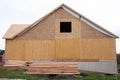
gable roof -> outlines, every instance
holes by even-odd
[[[17,35],[23,31],[30,26],[27,24],[12,24],[3,37],[5,39],[12,39]]]
[[[114,38],[118,38],[118,36],[107,30],[102,27],[94,22],[87,18],[81,14],[75,11],[69,7],[64,4],[61,5],[49,13],[38,20],[32,24],[30,25],[25,25],[21,24],[17,25],[19,24],[13,25],[12,24],[11,28],[9,28],[7,32],[5,34],[3,38],[6,39],[13,39],[13,38],[22,34],[23,34],[31,29],[36,25],[46,18],[51,14],[60,8],[62,8],[70,14],[77,18],[78,19],[82,20],[84,22],[93,28],[102,33],[106,35]],[[20,27],[17,32],[16,30],[14,32],[14,29],[16,29],[15,27],[16,27],[19,26]],[[8,34],[11,33],[13,34]]]

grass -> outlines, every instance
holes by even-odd
[[[119,65],[118,63],[117,68],[120,69],[120,64]]]
[[[0,70],[0,78],[4,78],[17,79],[21,79],[34,80],[42,80],[42,77],[41,76],[37,76],[29,75],[22,73],[25,71],[20,71],[14,70],[16,71],[10,70]]]
[[[36,75],[29,75],[22,73],[25,71],[19,71],[15,70],[17,71],[5,70],[0,70],[0,78],[6,78],[15,79],[19,79],[34,80],[46,80],[46,76],[45,78],[45,76],[42,76],[38,75],[40,76]],[[53,79],[47,79],[48,80],[61,80],[61,79],[62,78],[62,80],[111,80],[115,80],[115,76],[111,75],[105,75],[97,73],[87,72],[85,73],[87,76],[81,78],[79,77],[80,78],[75,78],[71,76],[67,77],[63,77],[65,78],[62,77],[54,77]],[[118,76],[118,80],[120,79],[120,76]]]
[[[0,70],[0,78],[4,78],[15,79],[19,79],[34,80],[115,80],[115,76],[113,75],[106,75],[98,73],[89,72],[85,72],[85,73],[87,76],[79,78],[81,77],[74,78],[76,77],[71,76],[65,77],[67,76],[62,77],[58,76],[60,77],[57,76],[51,79],[49,79],[45,76],[39,75],[32,75],[24,74],[25,71],[21,71],[13,70],[15,71],[11,70]],[[120,75],[117,76],[118,80],[120,80]],[[120,64],[118,64],[118,69],[120,69]]]

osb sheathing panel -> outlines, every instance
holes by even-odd
[[[76,26],[71,28],[73,28],[72,31],[72,37],[78,37],[80,29],[79,28],[80,24],[78,19],[77,19],[67,12],[61,8],[59,9],[55,12],[51,14],[46,18],[43,20],[38,24],[28,31],[21,35],[15,38],[15,39],[26,40],[43,40],[47,39],[47,40],[51,39],[55,39],[55,34],[56,36],[57,38],[57,34],[59,38],[60,37],[59,35],[61,34],[56,33],[55,32],[56,30],[56,32],[58,31],[60,33],[60,30],[59,30],[55,28],[60,28],[60,23],[61,19],[63,21],[70,21],[72,22],[72,26]],[[67,34],[67,35],[63,33],[63,37],[65,36],[69,37],[67,36],[71,36],[71,34]]]
[[[15,38],[15,39],[20,40],[45,40],[45,39],[49,40],[54,39],[55,35],[55,14],[52,14],[50,15],[45,19],[31,29],[23,34]]]
[[[51,40],[43,40],[45,41],[41,40],[43,41],[37,41],[39,42],[33,41],[33,60],[54,60],[55,58],[55,41]],[[38,49],[34,49],[37,48],[38,47]]]
[[[10,60],[8,59],[25,60],[49,60],[66,61],[99,61],[116,61],[115,48],[115,40],[113,39],[80,39],[82,40],[76,39],[60,39],[56,40],[12,40],[7,40],[6,44],[5,59]]]
[[[32,52],[33,54],[32,41],[30,40],[26,40],[25,43],[25,54],[24,52],[25,56],[25,60],[29,60],[33,59],[33,55]]]
[[[82,39],[80,40],[81,44],[81,49],[80,56],[81,54],[80,58],[83,59],[99,59],[101,61],[105,61],[109,60],[114,61],[116,60],[115,51],[114,52],[115,47],[114,49],[115,42],[114,44],[114,39]]]
[[[92,38],[110,38],[110,37],[98,31],[91,27],[87,24],[85,22],[81,21],[81,38],[86,39],[87,38],[91,39]]]
[[[53,13],[46,18],[33,28],[27,32],[20,36],[15,38],[14,40],[7,40],[6,45],[6,50],[5,55],[6,59],[10,59],[27,60],[59,60],[66,61],[66,60],[70,61],[74,61],[79,60],[77,61],[94,60],[98,60],[102,61],[111,60],[116,60],[115,51],[115,40],[110,38],[107,36],[94,29],[88,25],[75,18],[62,9],[60,8],[59,10],[54,13]],[[71,21],[72,23],[72,32],[70,33],[60,33],[60,22],[62,22],[63,21]]]
[[[18,60],[55,60],[55,41],[53,40],[12,40],[14,41],[10,40],[7,40],[6,50],[5,55],[5,59],[9,60],[13,59]]]
[[[70,38],[68,39],[72,38],[70,39],[74,38],[77,38],[77,40],[80,36],[80,23],[77,19],[71,18],[72,19],[66,18],[62,19],[56,19],[55,26],[55,31],[56,29],[55,34],[55,39],[61,39]],[[61,33],[60,30],[60,22],[71,22],[72,26],[71,28],[73,28],[70,30],[73,30],[69,33]]]
[[[5,55],[5,59],[8,60],[14,60],[12,59],[17,60],[24,60],[24,42],[20,41],[14,41],[16,40],[13,41],[11,40],[7,40],[6,43]]]
[[[64,8],[60,8],[54,13],[56,14],[56,18],[62,19],[63,18],[76,18],[74,17],[63,9]]]
[[[25,50],[26,51],[25,54],[25,59],[28,60],[54,60],[55,58],[55,41],[51,40],[39,40],[41,41],[33,40],[34,41],[31,40],[29,41],[24,42],[26,43]]]
[[[80,43],[79,39],[58,39],[60,40],[56,40],[56,59],[59,61],[73,61],[76,60],[74,61],[79,60],[80,56],[80,45],[79,41]]]
[[[59,39],[70,38],[79,38],[80,34],[80,21],[74,17],[64,10],[62,9],[60,9],[54,13],[56,13],[55,27],[55,39]],[[68,33],[61,33],[60,30],[60,22],[71,22],[72,26],[72,30],[71,28],[72,32]]]

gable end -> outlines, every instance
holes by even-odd
[[[78,19],[84,22],[89,25],[89,26],[93,28],[101,33],[102,33],[112,38],[117,38],[119,37],[114,34],[108,31],[97,24],[90,20],[84,16],[75,11],[69,7],[64,4],[61,5],[46,15],[38,20],[32,24],[28,26],[28,27],[23,30],[22,30],[18,33],[15,34],[17,35],[12,35],[12,39],[16,37],[16,36],[20,36],[27,32],[37,25],[38,24],[49,16],[57,10],[61,8],[63,9],[77,19]],[[10,39],[10,37],[4,37],[2,38],[9,39]],[[6,33],[5,35],[7,35]]]

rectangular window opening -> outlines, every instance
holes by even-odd
[[[70,33],[72,31],[71,28],[71,22],[60,22],[60,32],[63,33]]]

